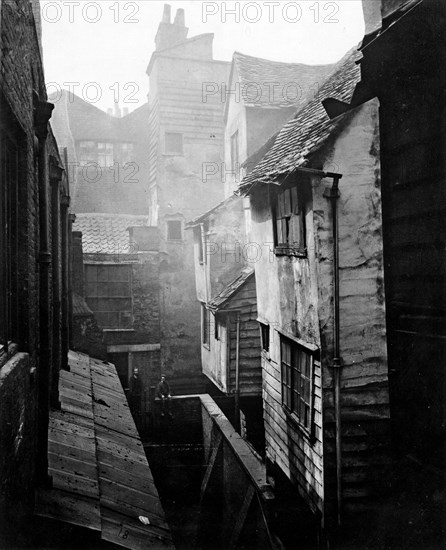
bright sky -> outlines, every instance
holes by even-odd
[[[154,48],[154,40],[165,2],[149,0],[130,2],[126,0],[114,1],[103,0],[95,1],[41,0],[45,73],[49,92],[53,93],[62,88],[68,89],[105,110],[113,106],[115,98],[131,111],[145,103],[148,91],[148,79],[145,72]],[[235,50],[251,55],[279,61],[323,64],[337,61],[353,46],[360,41],[364,33],[364,27],[361,0],[347,0],[327,1],[301,0],[297,2],[279,1],[243,1],[211,2],[170,0],[173,18],[178,8],[185,8],[189,37],[203,33],[214,33],[214,58],[230,61]]]

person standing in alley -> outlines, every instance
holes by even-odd
[[[157,387],[157,396],[161,401],[161,416],[165,416],[166,410],[170,416],[172,416],[170,409],[171,397],[170,387],[163,374],[159,383]]]

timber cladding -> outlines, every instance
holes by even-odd
[[[330,202],[323,196],[330,181],[314,177],[311,181],[312,194],[304,207],[306,250],[302,257],[278,256],[271,263],[267,257],[256,263],[257,295],[259,318],[270,326],[269,351],[262,356],[264,412],[268,460],[277,465],[296,486],[313,511],[320,509],[328,523],[334,517],[337,481],[336,474],[335,420],[333,395],[334,385],[332,364],[334,349],[333,331],[334,313],[332,220]],[[314,161],[325,169],[334,165],[342,167],[339,202],[340,353],[342,358],[341,391],[342,505],[347,512],[363,510],[384,490],[384,479],[390,463],[389,440],[389,406],[383,277],[381,217],[380,170],[377,142],[378,107],[376,101],[372,101],[348,114],[337,136],[320,151]],[[285,392],[294,390],[294,382],[283,377],[286,367],[281,344],[284,339],[296,348],[313,354],[312,391],[312,423],[310,432],[291,409]],[[265,206],[270,200],[266,191],[258,188],[253,194],[253,239],[257,242],[274,242],[271,210]],[[303,185],[303,180],[297,180],[296,185]]]

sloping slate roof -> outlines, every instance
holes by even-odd
[[[148,226],[148,216],[140,216],[109,214],[94,214],[76,214],[76,219],[73,229],[82,232],[83,252],[86,254],[123,254],[135,252],[129,242],[129,233],[127,229],[134,226]]]
[[[254,275],[254,269],[250,268],[244,268],[238,277],[230,283],[217,295],[208,303],[208,308],[214,311],[222,308],[248,280],[252,276]]]
[[[235,52],[233,56],[233,63],[236,70],[241,88],[241,98],[245,105],[257,107],[286,107],[305,104],[308,99],[314,95],[322,83],[333,70],[335,66],[333,64],[327,65],[307,65],[299,63],[288,63],[272,61]]]
[[[277,178],[291,172],[296,168],[305,166],[308,162],[309,156],[317,151],[323,145],[345,118],[345,115],[329,120],[321,101],[329,97],[349,103],[357,84],[360,80],[360,67],[356,63],[360,55],[355,47],[343,58],[334,72],[323,85],[316,97],[312,100],[287,123],[277,135],[273,145],[263,158],[255,167],[242,181],[239,187],[239,193],[248,194],[251,186],[257,183],[277,183]]]

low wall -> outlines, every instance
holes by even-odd
[[[17,533],[26,533],[26,525],[33,511],[34,499],[34,493],[32,489],[34,485],[37,438],[36,420],[37,412],[37,390],[34,375],[31,371],[30,358],[28,354],[17,353],[0,369],[0,478],[1,482],[0,499],[0,547],[5,548],[9,547],[9,534],[17,545]]]

